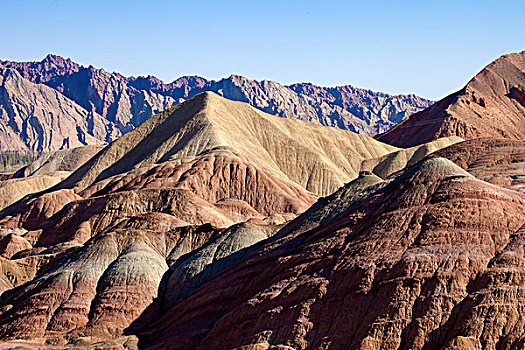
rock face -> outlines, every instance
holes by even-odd
[[[320,116],[320,124],[327,125],[355,131],[355,132],[369,134],[375,134],[383,132],[389,129],[411,115],[431,105],[432,101],[427,100],[412,94],[408,95],[391,95],[353,87],[349,85],[336,87],[321,87],[311,84],[303,84],[290,85],[290,89],[299,94],[307,96],[314,100],[316,105],[322,110],[326,106],[333,106],[333,112],[326,114],[333,115],[340,114],[346,118],[329,118],[330,123],[325,116]],[[363,130],[356,126],[351,125],[358,122],[353,122],[351,116],[354,116],[365,122],[366,126],[362,126]],[[338,112],[337,107],[340,107],[344,112]]]
[[[46,83],[59,76],[67,76],[76,73],[81,70],[82,66],[74,62],[69,59],[65,59],[59,56],[49,54],[40,62],[26,62],[4,61],[0,61],[1,65],[17,70],[23,78],[24,78],[38,84]]]
[[[430,348],[475,349],[518,348],[524,345],[524,323],[521,316],[524,266],[525,196],[478,180],[448,160],[436,157],[422,162],[390,181],[360,179],[327,199],[325,204],[316,206],[290,224],[295,226],[291,231],[275,234],[277,239],[261,248],[241,262],[228,268],[177,302],[144,335],[144,344],[157,349],[227,349],[310,348],[422,349]],[[301,230],[312,214],[314,219]],[[351,187],[361,189],[352,194]]]
[[[101,69],[96,69],[91,66],[87,68],[82,68],[74,74],[56,77],[45,84],[49,86],[75,101],[86,110],[96,112],[115,125],[119,132],[123,134],[134,128],[152,115],[162,111],[178,102],[169,96],[162,95],[146,90],[138,90],[129,85],[126,78],[116,73],[109,73]]]
[[[0,126],[4,129],[0,135],[0,149],[25,149],[48,152],[88,144],[110,142],[137,126],[152,115],[162,111],[204,91],[212,91],[231,100],[246,102],[265,112],[283,117],[303,120],[327,126],[332,126],[364,134],[374,134],[388,129],[409,115],[430,105],[429,101],[413,95],[390,95],[347,86],[328,88],[319,87],[311,84],[297,84],[287,87],[271,81],[255,81],[239,76],[233,76],[217,81],[209,81],[201,77],[191,76],[182,77],[167,85],[155,77],[127,77],[92,67],[84,67],[60,56],[49,55],[40,62],[22,62],[0,61],[4,75],[18,73],[11,84],[4,85],[4,98],[0,100],[4,122]],[[79,130],[66,125],[72,117],[79,124]],[[49,136],[51,128],[56,133]]]
[[[0,67],[0,150],[30,150],[38,153],[99,143],[103,144],[119,136],[121,132],[113,129],[110,123],[96,112],[87,111],[57,91],[45,85],[33,83],[25,79],[14,69]]]
[[[378,136],[378,140],[401,147],[410,147],[442,137],[455,135],[465,139],[471,139],[483,137],[504,138],[519,140],[525,139],[525,51],[503,56],[491,63],[479,73],[461,90],[447,97],[421,112],[415,114],[384,134]]]
[[[75,102],[78,108],[86,112],[93,113],[103,117],[114,130],[109,130],[119,134],[114,135],[110,133],[103,140],[110,141],[127,132],[151,116],[177,103],[173,98],[144,90],[139,90],[130,85],[127,78],[117,73],[109,73],[101,69],[97,69],[91,66],[87,67],[80,66],[68,59],[66,60],[59,56],[48,55],[42,62],[22,62],[0,61],[0,66],[7,67],[18,71],[24,79],[50,87],[64,96]]]

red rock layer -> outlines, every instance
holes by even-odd
[[[297,214],[301,213],[314,203],[314,196],[303,188],[288,181],[284,181],[231,151],[222,150],[209,152],[199,157],[189,157],[175,161],[168,161],[138,171],[116,176],[107,180],[103,184],[91,186],[82,192],[83,197],[98,196],[119,191],[131,191],[139,189],[182,188],[188,190],[211,203],[216,203],[225,199],[242,201],[246,203],[257,212],[265,216],[284,213]]]
[[[476,177],[493,184],[525,193],[525,142],[500,139],[476,139],[457,144],[438,151],[432,155],[449,159]]]
[[[84,246],[78,246],[52,265],[48,266],[26,283],[3,294],[0,299],[2,310],[0,314],[0,338],[4,340],[11,339],[30,339],[45,338],[50,344],[64,344],[70,339],[84,338],[93,341],[100,339],[108,339],[121,334],[123,330],[140,315],[145,319],[151,310],[145,311],[157,296],[161,279],[168,267],[167,263],[171,256],[182,255],[192,252],[222,232],[208,224],[200,227],[186,227],[160,232],[146,230],[122,229],[99,235]],[[9,262],[13,264],[22,264],[21,257],[16,257]],[[38,256],[43,256],[47,253],[43,251]]]
[[[123,222],[145,215],[151,216],[148,228],[169,227],[209,223],[219,227],[225,227],[254,218],[258,219],[282,217],[276,221],[283,222],[303,212],[314,202],[315,196],[292,182],[283,180],[241,158],[229,151],[217,151],[183,161],[169,161],[124,173],[94,184],[78,194],[74,190],[61,189],[42,194],[16,204],[6,210],[0,222],[4,227],[21,228],[32,231],[29,235],[33,244],[48,246],[69,241],[81,243]]]
[[[264,349],[275,348],[314,349],[429,349],[439,348],[472,349],[519,348],[525,344],[525,303],[523,299],[525,271],[525,196],[479,180],[447,160],[436,158],[424,161],[391,182],[381,183],[371,180],[371,187],[327,210],[338,212],[323,224],[301,234],[293,231],[219,274],[176,304],[143,335],[144,344],[154,345],[154,349]],[[313,215],[309,210],[303,216]]]

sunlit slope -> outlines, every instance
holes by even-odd
[[[226,149],[247,158],[255,164],[272,172],[277,176],[286,178],[319,195],[326,195],[357,176],[363,159],[376,158],[398,149],[380,142],[372,138],[334,128],[319,126],[296,120],[280,118],[261,112],[245,103],[230,101],[212,93],[206,92],[198,95],[182,104],[167,110],[150,118],[131,132],[123,136],[108,146],[62,183],[61,187],[87,186],[102,179],[142,166],[160,162],[198,156],[210,151]]]

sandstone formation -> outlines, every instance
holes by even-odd
[[[438,138],[455,135],[465,139],[471,139],[483,137],[502,138],[517,140],[525,140],[525,51],[504,55],[487,66],[479,73],[461,90],[437,102],[433,105],[403,121],[394,128],[377,137],[378,140],[400,147],[409,147],[434,140]]]
[[[140,322],[148,323],[159,315],[160,307],[157,300],[164,287],[161,281],[169,269],[178,271],[179,285],[184,272],[192,276],[198,273],[199,266],[207,267],[208,274],[212,276],[227,264],[222,258],[266,237],[276,230],[266,224],[259,229],[254,225],[229,228],[226,232],[208,224],[201,226],[188,226],[166,230],[138,229],[124,226],[99,234],[84,245],[71,245],[67,251],[61,250],[62,257],[52,265],[47,264],[46,268],[28,281],[23,281],[2,295],[1,300],[3,312],[0,316],[0,337],[5,340],[12,339],[29,339],[43,343],[60,345],[82,341],[90,343],[116,338],[134,321],[140,317]],[[27,259],[50,258],[50,250],[55,248],[48,248],[28,257],[16,256],[8,262],[21,267]],[[209,260],[204,260],[204,251],[210,252],[213,248],[216,264],[212,255]],[[209,242],[214,246],[199,250]],[[178,264],[186,267],[178,269],[174,268]],[[188,266],[189,261],[193,261],[194,267]],[[241,233],[235,232],[243,228]]]
[[[449,159],[479,179],[507,188],[525,193],[525,141],[519,141],[500,139],[476,139],[462,142],[438,151],[433,155]]]
[[[154,349],[289,349],[321,348],[326,349],[358,348],[367,349],[423,349],[430,348],[475,349],[519,348],[524,345],[525,324],[521,315],[525,257],[523,253],[525,216],[525,196],[479,180],[447,160],[435,157],[414,166],[395,179],[389,181],[358,179],[360,191],[354,196],[348,193],[332,207],[329,200],[325,212],[322,205],[308,211],[295,220],[305,222],[311,214],[322,217],[323,223],[308,230],[294,230],[281,235],[240,262],[224,270],[170,307],[162,318],[142,333],[143,344]]]
[[[181,257],[171,267],[164,294],[163,301],[164,308],[173,306],[178,299],[188,294],[194,289],[216,274],[220,271],[236,262],[255,249],[254,245],[259,242],[271,237],[277,230],[280,226],[268,225],[259,225],[251,223],[241,223],[233,226],[229,228],[222,234],[187,257]]]
[[[385,179],[391,175],[405,168],[422,160],[430,154],[448,146],[464,141],[462,138],[455,136],[445,137],[421,145],[399,150],[385,155],[378,158],[364,160],[361,166],[361,171],[371,172]]]
[[[0,278],[4,292],[0,298],[0,339],[5,340],[29,339],[46,344],[92,344],[122,338],[125,328],[140,330],[162,315],[165,305],[173,305],[214,276],[255,250],[274,235],[281,225],[307,210],[319,195],[328,194],[356,176],[364,159],[376,158],[399,149],[381,143],[367,136],[266,114],[244,103],[227,100],[210,92],[206,92],[153,117],[90,157],[96,151],[91,146],[53,153],[20,170],[15,176],[29,176],[6,181],[30,180],[49,173],[66,174],[77,168],[66,180],[43,192],[28,196],[0,212],[0,225],[6,234],[0,240]]]
[[[40,63],[12,65],[24,85],[41,71],[47,72],[29,84],[49,89],[50,85],[93,106],[93,110],[119,132],[130,131],[102,148],[90,145],[48,153],[0,182],[0,200],[12,197],[0,213],[0,348],[101,349],[460,349],[512,349],[525,347],[524,296],[525,256],[525,143],[521,140],[487,138],[466,140],[454,135],[403,149],[352,132],[263,113],[265,107],[277,114],[291,106],[275,82],[252,82],[235,76],[216,91],[245,101],[244,91],[250,91],[250,104],[229,100],[207,90],[214,85],[199,77],[187,77],[166,85],[154,77],[129,78],[85,68],[52,55]],[[349,87],[329,89],[295,85],[288,89],[329,107],[330,103],[344,109],[374,97]],[[135,128],[136,115],[126,114],[135,89],[185,102],[154,115]],[[364,124],[379,127],[386,115],[371,107]],[[96,90],[76,90],[74,82],[82,76]],[[281,96],[280,103],[264,105],[270,96]],[[37,187],[38,180],[68,177]],[[102,99],[98,89],[111,91],[113,98]]]
[[[333,128],[328,128],[290,119],[285,119],[265,114],[244,103],[230,101],[211,93],[203,93],[180,105],[155,116],[106,147],[86,162],[64,181],[45,193],[31,196],[5,209],[0,220],[6,227],[27,229],[35,232],[32,237],[34,243],[47,246],[61,242],[74,242],[81,243],[119,223],[154,212],[163,214],[157,220],[167,227],[209,223],[219,227],[225,227],[251,219],[262,220],[267,223],[282,223],[303,212],[315,201],[316,195],[326,195],[357,176],[363,159],[376,158],[398,149],[380,143],[369,137]],[[71,164],[77,166],[83,154],[92,152],[94,148],[84,148],[76,150],[61,151],[19,172],[44,173],[46,165],[53,171],[72,169]],[[160,225],[154,218],[150,225]]]
[[[91,159],[62,184],[62,188],[79,186],[83,188],[116,175],[165,161],[172,161],[179,164],[186,163],[213,151],[225,154],[229,151],[263,168],[273,176],[277,176],[302,187],[318,195],[325,195],[333,192],[340,186],[357,176],[363,159],[379,157],[398,149],[381,143],[369,137],[334,128],[329,128],[296,120],[281,118],[263,113],[245,103],[231,101],[220,97],[213,93],[207,92],[195,97],[183,104],[167,110],[149,119],[138,127],[109,145]],[[184,165],[187,169],[191,165]]]

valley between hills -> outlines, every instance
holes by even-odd
[[[392,95],[346,86],[327,88],[304,83],[287,86],[235,76],[213,82],[193,75],[167,84],[154,77],[127,77],[50,54],[40,62],[0,61],[0,150],[5,153],[0,183],[0,349],[236,349],[240,350],[289,349],[523,349],[525,340],[525,51],[501,56],[478,73],[464,88],[434,103],[414,95]]]

